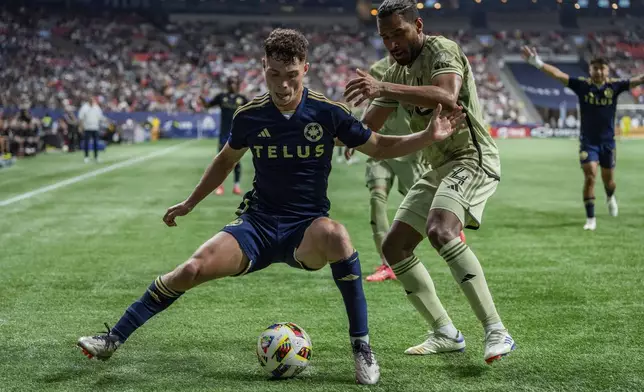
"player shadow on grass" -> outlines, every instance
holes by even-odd
[[[442,362],[442,365],[436,365],[437,370],[454,376],[460,378],[474,378],[483,376],[489,369],[489,366],[476,361],[468,356],[467,353],[451,353],[438,355]]]

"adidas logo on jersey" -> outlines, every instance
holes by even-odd
[[[270,138],[271,136],[267,128],[264,128],[259,134],[258,132],[258,137],[263,138]]]

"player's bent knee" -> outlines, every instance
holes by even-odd
[[[439,250],[447,243],[460,235],[460,228],[456,227],[452,227],[441,222],[430,222],[427,227],[427,236],[430,242],[435,249]]]
[[[394,221],[394,223],[389,231],[383,240],[382,249],[384,257],[390,265],[394,265],[403,260],[413,255],[415,248],[422,239],[422,236],[409,226],[399,221]]]
[[[341,224],[328,218],[320,218],[314,222],[315,237],[317,241],[319,251],[326,255],[327,260],[335,261],[350,256],[353,252],[353,247],[348,232],[345,227]]]

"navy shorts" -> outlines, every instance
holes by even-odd
[[[302,239],[306,230],[317,217],[306,218],[290,216],[275,216],[254,211],[250,211],[243,214],[223,228],[222,231],[229,233],[237,240],[241,249],[250,261],[248,268],[239,275],[243,275],[263,269],[274,263],[285,263],[293,267],[307,270],[311,270],[295,259],[294,254]]]
[[[580,163],[583,164],[590,162],[599,162],[600,167],[608,169],[614,168],[616,164],[616,147],[614,143],[596,144],[592,144],[582,143],[580,147]]]

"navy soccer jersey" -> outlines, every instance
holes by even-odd
[[[248,148],[252,154],[255,171],[253,190],[247,193],[242,204],[242,212],[249,210],[279,216],[291,216],[308,217],[329,215],[330,203],[327,197],[328,178],[330,174],[334,148],[334,141],[336,137],[348,147],[356,147],[366,143],[372,132],[353,116],[346,106],[329,100],[319,93],[304,89],[302,99],[295,112],[287,118],[273,103],[268,93],[257,97],[237,111],[234,117],[228,144],[234,149]]]
[[[220,129],[220,139],[224,142],[228,139],[230,128],[231,130],[233,115],[237,109],[247,103],[249,101],[243,96],[236,93],[220,93],[211,100],[207,105],[209,107],[219,106],[221,110]]]
[[[601,85],[597,85],[587,78],[579,78],[569,77],[568,87],[575,92],[579,99],[581,123],[580,139],[583,144],[600,145],[614,142],[614,136],[615,132],[614,128],[617,100],[619,94],[629,89],[629,80],[610,81]]]

